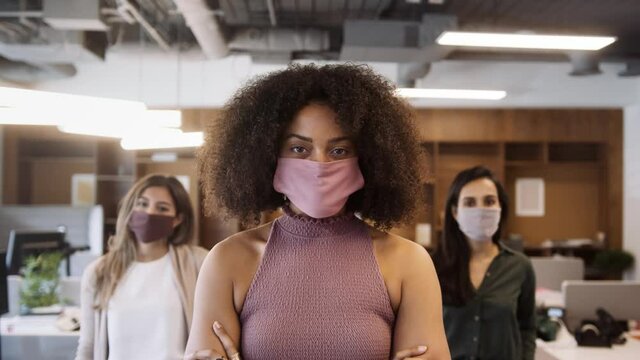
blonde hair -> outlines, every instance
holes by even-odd
[[[148,187],[163,187],[168,190],[173,200],[176,211],[176,217],[181,217],[181,222],[174,230],[168,239],[169,244],[178,245],[189,243],[193,235],[194,216],[189,196],[180,182],[173,176],[154,174],[150,174],[139,180],[134,185],[127,193],[120,203],[116,225],[115,235],[111,236],[108,241],[108,251],[96,267],[96,289],[94,304],[96,308],[105,309],[110,298],[113,294],[120,280],[136,257],[136,241],[133,233],[129,230],[128,225],[132,210],[136,201]]]

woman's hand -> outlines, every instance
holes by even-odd
[[[216,321],[212,327],[214,334],[218,337],[224,348],[226,354],[231,354],[226,357],[223,355],[219,354],[212,349],[200,350],[185,356],[184,360],[241,360],[240,355],[235,345],[221,324]]]
[[[418,346],[416,347],[404,350],[398,351],[393,358],[393,360],[413,360],[424,359],[422,358],[418,358],[417,356],[425,354],[427,350],[427,346]]]

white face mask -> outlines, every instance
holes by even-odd
[[[498,229],[500,220],[501,210],[500,208],[470,208],[462,207],[457,209],[457,221],[462,232],[472,241],[485,241],[491,239]]]

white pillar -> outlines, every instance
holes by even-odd
[[[3,189],[4,163],[4,134],[4,130],[3,126],[0,126],[0,204],[3,204]]]
[[[623,153],[624,182],[623,191],[623,248],[635,255],[635,267],[625,275],[628,279],[640,280],[640,103],[624,108],[624,120],[623,129],[624,137],[623,142],[624,146]]]

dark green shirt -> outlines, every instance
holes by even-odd
[[[501,245],[500,252],[492,261],[481,284],[472,300],[462,307],[447,305],[443,307],[445,328],[452,359],[511,360],[530,360],[534,359],[536,333],[535,322],[535,276],[529,259]]]

